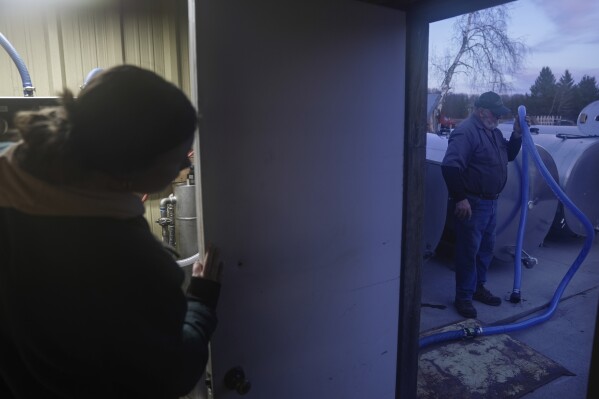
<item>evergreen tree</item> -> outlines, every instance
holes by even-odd
[[[555,77],[549,67],[543,67],[535,82],[530,88],[530,109],[529,113],[533,115],[555,115],[556,103],[557,85]]]
[[[527,108],[527,113],[531,112],[529,108],[529,96],[522,94],[515,94],[510,96],[502,96],[503,100],[505,106],[510,109],[513,117],[516,117],[518,114],[518,106],[523,105]]]
[[[578,111],[578,113],[587,105],[594,101],[599,100],[599,89],[595,77],[591,77],[587,75],[584,75],[577,85],[575,99],[576,97],[576,108]]]
[[[566,119],[575,120],[578,114],[576,109],[575,96],[575,82],[567,68],[557,84],[556,101],[556,114]]]

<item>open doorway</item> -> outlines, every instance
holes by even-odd
[[[496,91],[512,113],[498,127],[508,139],[518,106],[525,105],[530,116],[538,116],[532,127],[540,131],[535,145],[554,177],[563,183],[566,168],[576,162],[584,163],[595,145],[587,138],[572,162],[552,145],[556,133],[584,135],[567,121],[576,121],[579,113],[590,102],[598,100],[596,78],[599,74],[593,55],[599,38],[588,30],[599,13],[599,8],[586,2],[562,3],[521,0],[498,9],[486,11],[488,15],[466,15],[430,24],[429,49],[429,133],[427,143],[427,167],[438,173],[427,173],[427,199],[433,208],[445,206],[447,198],[440,169],[448,137],[456,126],[470,115],[477,97],[485,91]],[[555,234],[555,220],[568,222],[563,210],[560,216],[557,198],[537,174],[531,187],[535,201],[529,205],[528,228],[524,239],[529,241],[523,263],[523,295],[528,299],[516,305],[509,301],[513,280],[514,258],[517,224],[510,226],[520,195],[519,187],[521,168],[519,159],[510,164],[507,185],[500,199],[494,259],[489,270],[488,284],[502,299],[502,305],[496,308],[477,306],[479,320],[486,326],[525,320],[549,302],[566,270],[574,261],[585,241],[581,234]],[[585,397],[589,372],[588,368],[593,340],[594,320],[583,315],[594,315],[597,303],[597,278],[590,273],[590,266],[598,259],[596,239],[586,260],[577,273],[583,276],[572,280],[564,300],[560,305],[570,316],[558,313],[545,323],[512,335],[576,373],[577,377],[561,377],[560,384],[549,384],[525,397],[543,397],[562,388],[560,395]],[[451,237],[446,241],[449,209],[440,223],[433,212],[426,213],[445,234],[434,247],[433,254],[423,265],[421,331],[452,324],[461,319],[453,307],[455,277]],[[501,16],[495,23],[511,39],[520,44],[514,47],[522,57],[518,70],[509,70],[513,62],[500,71],[503,75],[487,81],[489,70],[482,74],[480,60],[461,56],[459,51],[485,45],[481,41],[485,33],[475,23],[486,23]],[[545,336],[561,332],[566,322],[577,325],[576,344],[566,348],[544,345]],[[578,7],[585,10],[585,15],[577,19],[568,17]],[[591,205],[584,213],[594,222],[596,205]],[[472,29],[465,46],[461,35],[468,27]],[[594,198],[593,183],[581,191]],[[581,199],[578,204],[584,209],[586,200]],[[589,300],[578,301],[583,295]],[[586,310],[577,314],[582,305]]]

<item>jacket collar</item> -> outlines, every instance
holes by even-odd
[[[16,143],[1,151],[0,152],[0,207],[12,208],[28,214],[50,216],[83,216],[110,217],[122,219],[131,218],[143,215],[145,210],[139,195],[129,192],[112,191],[94,188],[84,188],[55,185],[39,179],[20,168],[16,161],[14,154],[22,143]]]

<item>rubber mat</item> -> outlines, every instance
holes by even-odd
[[[459,399],[492,399],[519,398],[561,376],[572,376],[572,373],[559,364],[506,334],[497,334],[464,341],[450,341],[428,347],[420,353],[418,376],[418,398],[423,399]],[[434,333],[481,325],[475,320],[466,321],[422,334],[423,337]]]

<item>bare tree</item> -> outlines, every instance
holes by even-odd
[[[447,95],[452,89],[455,75],[460,74],[467,76],[472,87],[484,87],[497,92],[507,92],[511,87],[507,77],[518,72],[522,67],[527,48],[523,42],[509,37],[506,30],[509,17],[509,10],[506,4],[462,15],[456,19],[453,27],[452,38],[454,45],[451,49],[447,49],[444,55],[440,57],[432,57],[431,65],[432,73],[440,78],[441,99],[435,114],[439,114]]]

